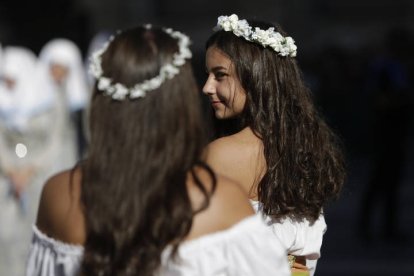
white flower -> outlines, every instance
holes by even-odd
[[[115,93],[116,91],[115,92],[115,87],[113,86],[108,86],[104,91],[106,95],[110,95]]]
[[[252,40],[253,40],[258,42],[264,46],[268,45],[269,35],[270,34],[266,31],[256,27],[254,33],[252,35]]]
[[[249,37],[251,33],[251,28],[246,20],[239,20],[238,23],[237,27],[233,30],[233,33],[237,36]]]
[[[241,37],[248,41],[254,42],[266,47],[270,46],[275,52],[282,56],[287,56],[296,57],[297,46],[294,44],[294,40],[290,37],[283,37],[280,33],[275,31],[274,27],[270,27],[268,30],[263,30],[257,27],[253,31],[251,27],[246,20],[239,20],[238,16],[234,14],[230,16],[219,16],[218,19],[217,25],[215,29],[233,32],[236,36]]]
[[[238,16],[234,14],[232,14],[228,19],[230,23],[230,25],[233,31],[234,30],[238,28],[238,24],[239,20],[238,21]]]
[[[130,98],[132,99],[144,97],[146,94],[144,90],[139,88],[133,88],[130,93]]]
[[[179,72],[178,68],[170,64],[168,64],[164,66],[163,67],[161,70],[161,73],[165,73],[165,74],[167,78],[171,78]]]
[[[110,79],[105,77],[101,77],[98,81],[98,86],[97,84],[98,89],[102,91],[106,89],[110,86],[111,82],[111,80]]]
[[[125,96],[129,93],[128,89],[123,85],[119,83],[117,83],[114,85],[116,92],[116,94],[120,95]]]
[[[162,30],[178,41],[178,52],[174,54],[172,62],[162,66],[158,75],[155,77],[137,84],[130,88],[125,87],[123,84],[119,83],[112,84],[113,81],[109,78],[103,76],[103,71],[101,66],[102,60],[102,55],[106,50],[108,48],[109,44],[115,37],[111,36],[107,43],[103,47],[92,54],[89,71],[97,80],[97,88],[105,93],[103,94],[110,96],[115,100],[123,100],[127,98],[128,95],[130,99],[145,97],[147,91],[154,90],[160,87],[168,77],[169,80],[179,73],[179,67],[185,64],[185,60],[191,58],[192,54],[189,48],[190,40],[187,36],[177,31],[174,31],[169,28],[165,28]],[[149,30],[152,26],[149,23],[143,27]]]
[[[296,54],[297,47],[294,43],[294,40],[290,37],[286,37],[286,45],[290,50],[291,53],[295,53]]]
[[[103,73],[100,65],[101,63],[101,59],[99,55],[96,55],[91,57],[91,60],[89,68],[89,72],[95,77],[100,77],[102,74]]]
[[[279,41],[278,43],[272,44],[271,48],[276,52],[279,53],[283,50],[283,47],[280,43]]]
[[[217,25],[224,29],[226,31],[231,31],[231,24],[229,20],[228,21],[228,16],[221,16],[218,18],[218,22]]]
[[[162,82],[166,79],[163,77],[156,77],[151,79],[146,82],[148,86],[149,89],[152,90],[153,90],[161,86]]]
[[[120,101],[125,99],[126,97],[127,96],[123,94],[118,92],[117,90],[113,95],[112,93],[112,98],[116,100],[120,100]]]
[[[172,66],[174,67],[175,66],[180,66],[184,64],[185,63],[185,59],[179,56],[178,56],[173,60],[173,64],[167,64]]]
[[[286,48],[281,48],[281,51],[280,49],[279,55],[283,56],[287,56],[289,54],[289,50]]]

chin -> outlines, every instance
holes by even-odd
[[[217,110],[216,109],[215,114],[216,119],[223,120],[235,118],[238,115],[233,113],[222,111],[224,110]]]

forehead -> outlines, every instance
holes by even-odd
[[[225,69],[230,69],[232,63],[228,56],[221,51],[221,50],[216,47],[213,46],[208,48],[206,54],[206,65],[208,69],[210,69],[218,67],[222,67]]]

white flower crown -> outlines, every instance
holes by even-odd
[[[269,47],[282,56],[286,56],[295,57],[297,53],[297,48],[292,37],[286,37],[282,36],[279,32],[275,32],[273,27],[266,30],[261,29],[255,26],[254,31],[245,19],[240,20],[236,14],[232,14],[231,16],[222,16],[218,17],[217,27],[214,29],[219,30],[230,31],[234,33],[237,37],[242,37],[246,40],[252,42],[257,43],[265,47]]]
[[[97,88],[116,100],[124,100],[128,95],[130,99],[145,97],[147,92],[159,88],[167,79],[171,79],[179,73],[179,67],[185,63],[185,59],[191,59],[192,54],[189,48],[190,40],[187,36],[177,31],[175,31],[169,28],[164,28],[162,30],[178,41],[178,52],[174,54],[173,59],[171,63],[164,64],[161,68],[159,73],[156,77],[149,79],[137,84],[130,88],[120,83],[113,83],[113,80],[107,77],[103,76],[103,70],[101,65],[102,61],[102,55],[106,50],[111,42],[114,38],[113,36],[108,40],[102,48],[93,53],[90,59],[90,63],[89,72],[97,79]],[[152,25],[146,24],[145,28],[150,29]]]

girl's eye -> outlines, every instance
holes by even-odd
[[[223,78],[227,76],[227,74],[223,72],[216,72],[215,74],[214,72],[215,79],[219,81],[223,79]]]

